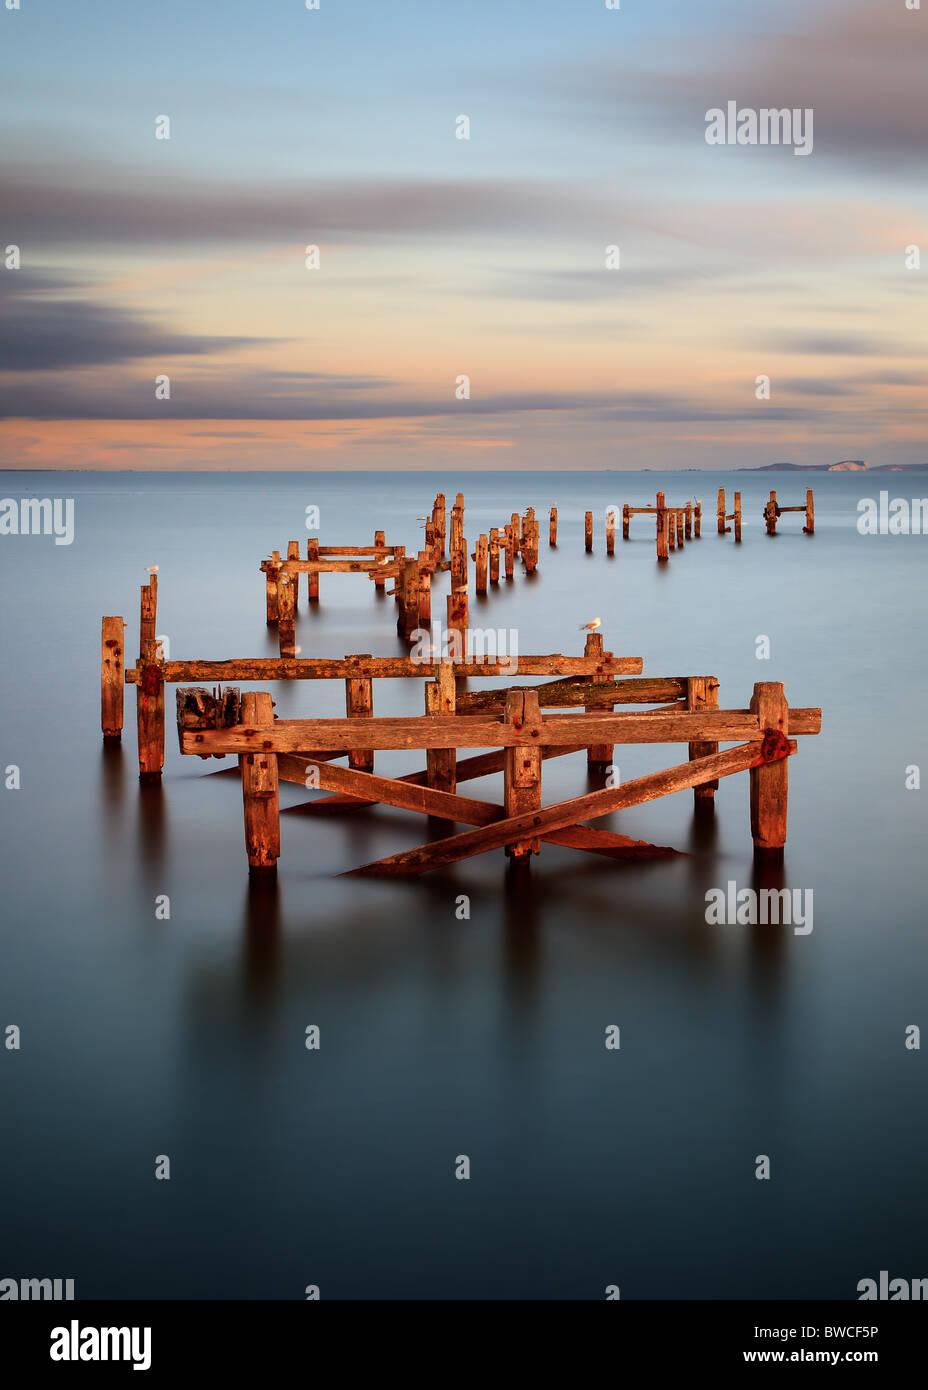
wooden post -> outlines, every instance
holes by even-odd
[[[319,601],[319,571],[308,573],[308,598],[311,603]],[[319,538],[307,538],[306,559],[310,561],[319,561]]]
[[[751,829],[755,850],[782,850],[786,840],[788,791],[788,756],[750,770],[750,799]],[[755,684],[750,706],[751,712],[758,715],[762,734],[767,737],[786,739],[789,731],[789,711],[782,682],[764,682]]]
[[[124,634],[125,622],[121,616],[104,616],[102,620],[101,645],[101,727],[105,740],[120,740],[124,721]]]
[[[466,539],[460,535],[457,545],[453,546],[451,556],[451,585],[453,591],[463,588],[467,582],[467,574],[468,560]]]
[[[771,490],[769,499],[764,509],[764,517],[766,525],[766,530],[769,535],[775,535],[776,531],[777,515],[777,508],[776,491]]]
[[[734,493],[734,538],[736,543],[740,543],[742,538],[742,503],[740,491]]]
[[[453,664],[449,661],[440,661],[435,680],[425,682],[425,709],[427,715],[455,713],[456,690]],[[426,783],[429,788],[454,793],[456,789],[456,748],[426,750]]]
[[[668,513],[665,507],[665,496],[664,492],[657,492],[656,497],[656,523],[657,557],[658,561],[666,561],[668,557]]]
[[[666,511],[668,530],[668,549],[673,552],[676,548],[676,539],[677,525],[676,527],[677,514],[675,510],[671,508]]]
[[[431,569],[432,553],[428,550],[418,552],[418,628],[429,628],[431,623]]]
[[[804,533],[809,535],[814,534],[814,500],[813,491],[811,488],[806,490],[806,523],[803,529]]]
[[[558,510],[556,506],[552,506],[550,510],[549,519],[549,546],[556,547],[557,543]]]
[[[687,541],[692,540],[693,508],[692,502],[688,501],[684,510],[685,518],[685,537]]]
[[[585,548],[586,552],[592,552],[593,548],[593,515],[592,511],[585,512]]]
[[[277,757],[275,753],[261,751],[240,755],[239,762],[242,779],[245,841],[250,873],[276,869],[276,862],[280,854],[279,802]],[[273,704],[270,692],[245,692],[242,698],[242,725],[258,729],[271,729],[274,723]]]
[[[380,548],[375,558],[378,559],[383,559],[387,558],[385,544],[385,532],[381,530],[374,532],[374,545]],[[385,580],[383,576],[375,574],[374,582],[375,590],[383,592],[385,588]]]
[[[613,744],[593,744],[587,748],[587,764],[589,769],[600,771],[613,762]],[[587,633],[584,651],[584,657],[600,660],[604,658],[604,640],[601,633]],[[608,712],[603,706],[585,706],[586,713],[603,713]],[[590,677],[593,684],[599,684],[610,681],[611,677],[607,675]]]
[[[469,612],[467,588],[462,588],[451,592],[447,597],[447,620],[446,624],[449,632],[456,631],[460,633],[460,659],[464,661],[467,651],[467,633]]]
[[[300,547],[298,541],[288,541],[287,556],[288,560],[300,561]],[[291,576],[293,587],[293,603],[294,611],[298,610],[299,604],[299,572],[295,572]]]
[[[676,534],[678,549],[684,549],[684,509],[678,509],[675,514],[676,516]]]
[[[281,572],[278,581],[278,631],[279,649],[281,657],[295,657],[295,575]]]
[[[489,583],[498,585],[500,568],[500,538],[499,527],[490,529],[489,538]]]
[[[161,664],[161,645],[153,639],[146,639],[139,662],[139,677],[137,685],[137,721],[139,776],[142,781],[156,780],[161,776],[164,760],[165,726],[164,682]]]
[[[721,487],[718,491],[717,502],[717,524],[718,534],[723,535],[726,533],[726,508],[725,489]]]
[[[623,540],[626,541],[630,539],[630,520],[631,516],[629,504],[627,503],[623,505],[622,518],[622,532]]]
[[[393,593],[397,607],[401,608],[403,599],[403,584],[404,568],[406,555],[404,546],[397,546],[394,550],[394,562],[395,572]],[[401,615],[399,614],[397,630],[400,631],[399,623]]]
[[[486,534],[481,534],[478,538],[475,555],[475,591],[479,594],[486,594],[487,590],[488,555],[488,538]]]
[[[347,718],[362,717],[373,717],[373,680],[369,677],[351,677],[346,679],[346,714]],[[374,768],[374,749],[356,749],[348,752],[348,766],[356,770],[371,773]],[[358,659],[362,661],[370,659],[371,654],[362,654]]]
[[[157,576],[153,574],[148,584],[141,587],[140,602],[139,652],[143,652],[145,642],[154,640],[156,636],[157,616]]]
[[[510,522],[512,537],[513,564],[520,554],[521,530],[521,520],[519,514],[515,512],[511,514]]]
[[[269,626],[276,624],[278,620],[278,585],[280,553],[275,550],[272,554],[266,570],[266,621]]]
[[[446,501],[444,493],[438,493],[433,509],[433,518],[436,535],[436,542],[439,548],[439,559],[444,559],[446,554],[447,521],[446,510]]]
[[[701,535],[701,501],[696,501],[694,509],[694,537],[698,539]]]
[[[397,581],[401,591],[401,599],[397,625],[397,630],[403,637],[408,639],[418,624],[419,602],[419,564],[417,559],[404,559],[402,569]]]
[[[504,811],[506,818],[532,812],[541,809],[541,748],[536,745],[506,747],[504,751]],[[541,721],[537,692],[529,689],[507,691],[505,720],[518,728]],[[506,845],[505,852],[510,858],[523,859],[540,851],[540,837],[531,837]]]
[[[527,574],[534,573],[537,566],[538,556],[538,524],[534,517],[534,511],[530,508],[523,521],[521,550]]]
[[[515,548],[515,542],[512,525],[510,522],[505,528],[505,576],[507,580],[511,580],[514,576]]]
[[[615,545],[615,513],[614,509],[610,508],[606,515],[606,552],[609,556],[614,555]]]
[[[719,681],[713,677],[688,677],[686,681],[686,710],[696,712],[705,712],[717,710],[719,706],[718,695]],[[688,747],[690,761],[718,753],[719,749],[718,743],[701,742],[691,742]],[[713,799],[719,783],[717,779],[694,787],[694,798],[696,802]]]

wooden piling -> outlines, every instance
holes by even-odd
[[[686,682],[686,710],[694,712],[717,711],[719,706],[718,695],[719,681],[713,677],[687,677]],[[719,752],[719,743],[703,742],[691,742],[688,746],[689,760],[693,761],[701,757],[713,755]],[[717,779],[694,787],[694,801],[712,800],[719,783]]]
[[[405,546],[397,546],[394,550],[393,568],[395,572],[393,594],[397,607],[401,609],[403,598],[403,576],[406,557]],[[397,631],[400,631],[399,620],[399,614]]]
[[[764,518],[768,535],[776,535],[777,516],[778,510],[775,490],[771,490],[769,499],[764,509]]]
[[[606,552],[609,556],[614,555],[615,545],[615,510],[610,508],[606,514]]]
[[[693,513],[693,506],[691,502],[687,502],[684,512],[685,518],[685,539],[688,541],[692,539]]]
[[[507,818],[537,811],[541,809],[541,750],[537,745],[506,747],[504,754],[504,813]],[[507,691],[505,722],[519,729],[537,722],[540,717],[537,692],[529,689]],[[514,859],[524,859],[540,851],[540,838],[536,836],[517,840],[505,846],[506,855]]]
[[[278,635],[280,657],[292,657],[296,656],[295,647],[295,596],[297,575],[281,572],[278,581]]]
[[[675,551],[676,547],[676,537],[677,527],[676,525],[677,515],[676,511],[671,508],[666,511],[668,535],[668,547],[669,551]]]
[[[803,529],[804,533],[809,535],[814,534],[814,498],[812,489],[807,489],[806,494],[806,523]]]
[[[718,534],[723,535],[726,533],[726,505],[725,490],[724,487],[718,489],[717,502],[717,526]]]
[[[311,603],[319,601],[319,571],[310,571],[308,575],[308,599]],[[319,538],[307,538],[306,557],[307,561],[319,562]],[[375,545],[377,540],[375,535]]]
[[[137,723],[139,776],[142,781],[156,780],[161,777],[164,761],[165,727],[164,682],[161,660],[161,645],[154,638],[145,640],[139,662],[139,677],[137,685]]]
[[[385,544],[385,531],[379,530],[374,532],[374,543],[378,550],[375,558],[380,559],[384,559],[388,558]],[[374,582],[375,590],[383,592],[385,588],[385,578],[381,575],[375,575]],[[310,558],[308,554],[306,558]]]
[[[536,571],[538,559],[538,524],[535,518],[533,508],[529,508],[523,520],[521,550],[526,573],[531,574]]]
[[[499,528],[493,527],[489,533],[489,584],[498,584],[500,569],[500,535]]]
[[[694,538],[699,539],[701,535],[701,501],[695,502],[693,518],[694,526]]]
[[[439,558],[444,560],[446,553],[447,525],[445,494],[439,492],[433,506],[433,522],[435,529]]]
[[[401,599],[397,623],[397,629],[401,636],[408,639],[418,625],[418,619],[420,598],[419,583],[419,562],[415,559],[404,559],[402,567],[396,582],[401,588]]]
[[[513,579],[516,548],[516,545],[511,522],[505,526],[505,576],[507,580]]]
[[[121,616],[104,616],[102,620],[101,643],[101,727],[105,740],[120,740],[124,722],[124,636],[125,622]]]
[[[587,748],[587,761],[588,769],[599,772],[613,762],[613,744],[592,744]],[[604,660],[604,641],[602,633],[587,633],[583,656],[599,661]],[[599,712],[603,713],[610,712],[599,705],[589,705],[584,707],[587,713]],[[609,675],[599,675],[591,678],[593,684],[599,684],[610,681]]]
[[[627,503],[623,505],[622,516],[622,536],[624,542],[630,539],[630,523],[631,515],[629,503]]]
[[[734,493],[734,539],[736,543],[740,543],[742,538],[742,503],[740,490]]]
[[[418,628],[429,628],[431,623],[431,599],[432,553],[428,550],[418,552]]]
[[[446,624],[449,631],[457,631],[460,635],[460,650],[462,658],[466,655],[467,645],[467,634],[469,614],[468,595],[466,588],[452,591],[447,597],[447,617]]]
[[[452,590],[458,590],[464,587],[467,582],[468,556],[466,540],[461,534],[457,544],[452,546],[451,559],[451,584]]]
[[[369,677],[360,676],[346,678],[346,717],[370,718],[373,714],[373,680]],[[361,748],[348,751],[348,766],[356,770],[371,773],[374,767],[374,750]],[[371,660],[371,654],[359,654],[358,661]]]
[[[549,546],[556,547],[557,543],[558,510],[556,506],[552,506],[549,515]]]
[[[139,653],[143,651],[145,642],[154,640],[156,636],[157,616],[157,575],[152,574],[148,584],[141,586],[140,599]]]
[[[299,542],[295,540],[288,542],[287,553],[288,560],[294,560],[298,561],[301,559]],[[291,576],[293,587],[293,603],[294,611],[297,611],[299,606],[299,576],[298,572],[294,572]]]
[[[593,548],[593,515],[592,511],[586,511],[585,516],[585,549],[587,553],[592,552]]]
[[[521,544],[521,519],[518,513],[512,512],[510,519],[510,524],[512,535],[513,562],[519,557]]]
[[[276,549],[272,554],[266,568],[266,617],[267,625],[271,626],[276,624],[278,620],[278,585],[280,554]],[[310,581],[310,596],[312,596],[312,585]]]
[[[453,715],[456,711],[456,684],[453,664],[449,661],[442,661],[437,668],[435,680],[425,683],[425,710],[427,715]],[[426,749],[426,785],[435,790],[454,793],[456,789],[456,749],[452,747],[443,749]]]
[[[475,555],[475,591],[479,594],[486,594],[487,590],[488,564],[488,538],[486,534],[480,534],[478,538]]]
[[[782,850],[786,840],[788,792],[788,757],[782,758],[750,770],[750,801],[751,829],[755,850]],[[758,716],[762,734],[768,744],[788,742],[789,710],[782,682],[765,682],[755,684],[749,710]]]
[[[242,778],[245,840],[250,872],[254,874],[275,870],[280,853],[279,798],[277,757],[274,752],[246,752],[238,758]],[[242,724],[255,729],[271,729],[274,723],[273,703],[269,692],[246,692],[242,697]]]
[[[656,497],[656,531],[657,557],[658,561],[668,561],[668,513],[665,506],[665,496],[664,492],[657,492]]]

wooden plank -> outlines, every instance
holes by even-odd
[[[279,807],[277,760],[273,753],[265,751],[243,753],[239,760],[242,778],[245,844],[251,873],[276,869],[276,862],[280,854]],[[242,698],[243,716],[249,723],[262,730],[270,730],[274,724],[273,705],[269,692],[246,692]]]
[[[275,752],[297,752],[307,747],[348,750],[359,745],[376,749],[481,748],[490,749],[531,743],[544,746],[609,743],[739,742],[757,739],[763,732],[756,712],[734,710],[702,712],[579,714],[556,715],[541,719],[517,733],[502,720],[460,715],[404,716],[394,718],[278,720],[270,732],[243,725],[233,729],[184,734],[183,753],[237,753],[260,746]],[[789,735],[814,734],[820,731],[821,710],[811,709],[789,711]]]
[[[105,740],[120,740],[124,722],[124,630],[126,625],[122,616],[103,616],[101,630],[101,727]]]
[[[537,691],[542,708],[585,706],[589,709],[610,709],[617,704],[645,704],[686,698],[687,678],[641,679],[613,680],[606,676],[593,685],[590,680],[583,677],[569,677],[534,687]],[[502,711],[505,706],[506,689],[461,692],[458,697],[457,713]]]
[[[241,658],[218,660],[169,661],[162,664],[166,683],[182,683],[199,681],[223,683],[254,680],[343,679],[354,674],[369,675],[375,678],[427,678],[435,675],[439,662],[417,662],[408,657],[372,657],[358,670],[356,658],[348,657],[342,659],[322,658],[313,659]],[[639,657],[609,657],[593,664],[588,658],[553,655],[519,655],[514,673],[509,658],[502,662],[469,661],[455,664],[458,677],[480,677],[553,675],[557,676],[636,675],[641,673],[644,661]],[[126,684],[138,684],[139,668],[131,668],[125,673]]]
[[[772,740],[745,744],[710,757],[633,780],[619,787],[603,789],[523,815],[511,817],[388,857],[349,872],[348,876],[405,876],[444,866],[492,849],[499,848],[527,834],[539,834],[592,819],[685,789],[706,781],[764,765],[773,760],[783,759],[795,750],[795,746],[777,734]]]

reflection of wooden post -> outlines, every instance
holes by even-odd
[[[769,535],[775,535],[776,531],[777,517],[777,507],[776,492],[771,489],[769,499],[764,509],[764,517],[766,525],[766,530]]]
[[[556,506],[552,506],[550,510],[549,521],[549,546],[556,546],[557,540],[558,510]]]
[[[601,770],[613,761],[613,746],[609,744],[593,744],[587,748],[587,764],[590,769]],[[604,640],[601,633],[588,633],[585,641],[584,656],[601,662],[604,657]],[[607,712],[602,705],[585,706],[587,713],[594,714]],[[601,684],[612,679],[608,675],[590,677],[594,684]]]
[[[713,677],[689,677],[686,681],[686,707],[688,711],[699,712],[710,712],[718,709],[718,681]],[[719,743],[699,742],[691,742],[688,746],[688,755],[690,761],[706,756],[715,755],[719,750]],[[719,783],[718,779],[694,787],[694,797],[697,802],[703,800],[712,800]]]
[[[740,491],[734,493],[734,538],[736,543],[741,543],[742,534],[742,506],[741,495]]]
[[[346,714],[348,718],[370,718],[373,713],[373,703],[372,698],[373,682],[371,677],[348,677],[346,681]],[[349,768],[365,772],[372,772],[374,767],[374,749],[352,749],[348,755]],[[370,654],[360,655],[359,660],[370,660]]]
[[[505,576],[507,580],[511,580],[514,575],[515,543],[511,522],[505,526]]]
[[[282,657],[295,657],[295,575],[281,571],[278,581],[278,628],[279,650]]]
[[[308,598],[310,602],[319,602],[319,571],[311,571],[308,575]],[[319,538],[307,538],[306,560],[319,562]]]
[[[294,611],[298,610],[299,604],[299,572],[297,571],[292,573],[291,577],[293,586],[293,599]],[[287,556],[288,560],[300,561],[300,547],[298,541],[288,541]]]
[[[381,530],[374,533],[374,545],[379,548],[377,554],[375,554],[375,560],[380,560],[387,558],[385,544],[385,532]],[[385,578],[375,572],[375,576],[374,580],[375,590],[382,591],[385,589]]]
[[[262,751],[243,754],[239,758],[242,779],[244,812],[245,840],[250,872],[275,869],[280,850],[278,775],[276,754]],[[274,721],[272,698],[268,692],[246,692],[242,697],[242,725],[257,729],[272,729]]]
[[[723,535],[726,533],[726,508],[725,489],[721,487],[718,491],[717,504],[717,524],[718,534]]]
[[[622,532],[623,540],[627,541],[630,537],[630,521],[631,515],[629,503],[623,504],[622,519]]]
[[[499,529],[494,527],[490,529],[489,538],[489,580],[491,584],[499,583],[500,560],[500,538]]]
[[[592,511],[585,512],[585,548],[586,552],[592,552],[593,548],[593,515]]]
[[[104,616],[102,620],[101,645],[101,727],[105,739],[120,740],[124,719],[124,633],[125,623],[121,616]]]
[[[610,508],[607,512],[606,517],[606,551],[607,555],[614,555],[615,545],[615,510]]]
[[[788,756],[750,770],[750,796],[751,828],[755,849],[781,849],[786,842],[788,789]],[[789,712],[782,683],[765,682],[755,684],[750,706],[751,712],[759,716],[761,737],[773,730],[788,738]]]
[[[694,537],[698,539],[701,535],[701,501],[696,501],[694,509]]]
[[[441,661],[438,667],[435,681],[428,681],[425,685],[425,707],[427,715],[454,715],[456,698],[454,670],[451,661]],[[456,748],[426,750],[427,773],[426,778],[427,786],[434,789],[453,793],[456,789]]]
[[[162,645],[153,639],[146,639],[140,656],[137,690],[137,723],[139,776],[142,781],[160,779],[164,761],[165,719],[163,672],[160,663]]]
[[[814,498],[812,489],[807,489],[806,494],[806,523],[803,529],[804,533],[812,535],[814,532]]]
[[[487,590],[488,555],[488,538],[486,534],[480,534],[478,538],[475,555],[475,591],[479,594],[486,594]]]
[[[656,523],[657,555],[658,561],[666,561],[668,557],[668,515],[665,505],[665,496],[664,492],[657,492],[656,497]]]
[[[536,743],[523,746],[507,747],[504,751],[504,814],[507,818],[538,810],[541,806],[541,749]],[[537,692],[531,689],[519,689],[506,692],[505,722],[519,728],[536,725],[541,721]],[[512,858],[523,859],[540,850],[540,838],[534,837],[506,845],[506,854]]]
[[[685,537],[687,541],[692,540],[693,507],[692,502],[688,501],[685,508]]]

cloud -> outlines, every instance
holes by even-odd
[[[106,306],[86,299],[61,297],[71,286],[51,274],[24,270],[0,272],[0,371],[19,372],[105,365],[140,358],[168,358],[221,352],[257,341],[251,338],[179,334],[160,329],[132,312]]]

